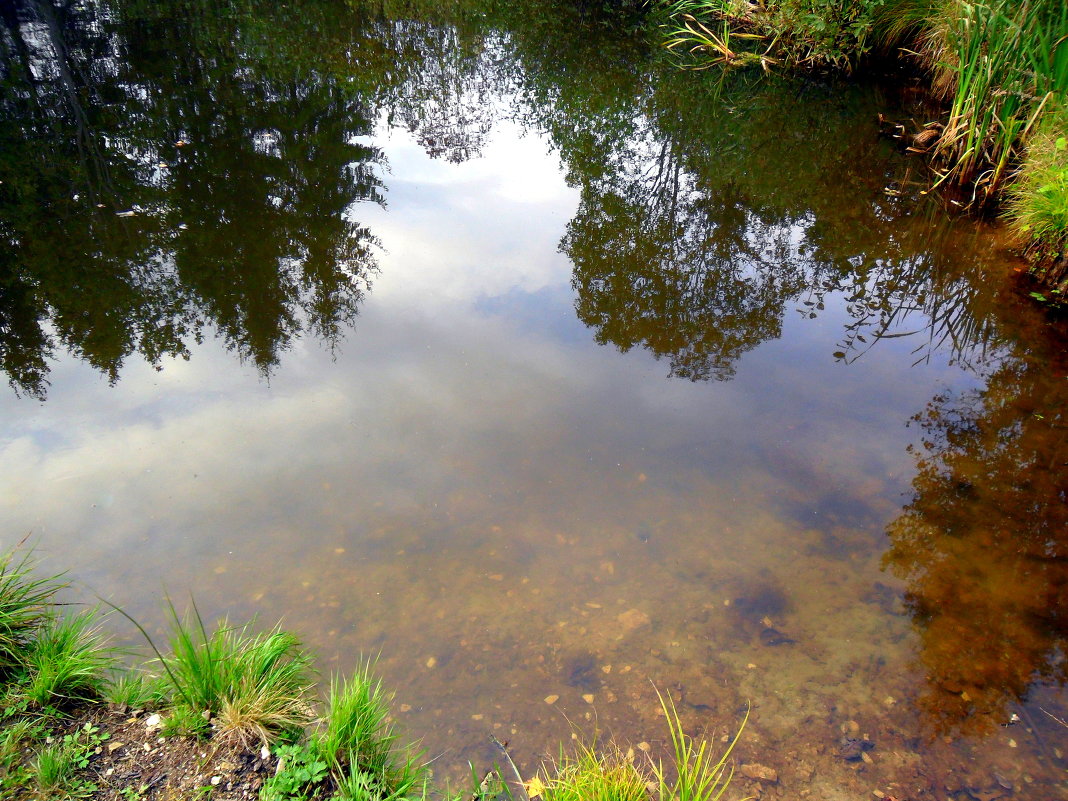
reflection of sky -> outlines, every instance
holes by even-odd
[[[595,493],[603,470],[624,462],[726,477],[757,471],[847,494],[876,481],[882,498],[867,497],[886,516],[907,480],[905,419],[925,403],[940,380],[961,381],[956,371],[909,369],[908,344],[888,342],[848,368],[830,358],[843,320],[831,310],[814,321],[786,320],[784,337],[748,355],[731,383],[694,384],[665,380],[666,368],[640,350],[626,354],[596,344],[573,316],[569,266],[556,245],[577,200],[543,141],[505,126],[497,131],[482,160],[458,165],[429,161],[403,133],[385,143],[391,166],[387,211],[367,204],[352,210],[386,246],[381,271],[353,332],[334,359],[310,340],[296,344],[268,384],[209,341],[186,361],[168,359],[159,371],[130,363],[116,388],[71,358],[57,364],[47,404],[4,397],[2,509],[9,537],[34,532],[45,551],[102,582],[135,566],[174,569],[173,555],[193,560],[182,570],[194,574],[197,560],[234,549],[280,526],[310,538],[369,503],[400,510],[426,506],[461,486],[478,493],[529,494],[515,465],[533,460],[543,475],[581,465],[583,475],[560,476],[560,481]]]
[[[347,659],[370,647],[381,648],[392,679],[417,697],[429,693],[412,665],[444,649],[442,631],[423,624],[430,607],[458,615],[505,602],[495,576],[539,575],[542,584],[611,562],[638,584],[617,589],[690,636],[685,610],[674,608],[680,562],[700,578],[685,586],[687,606],[713,575],[767,570],[811,582],[826,566],[778,543],[830,533],[870,586],[885,524],[898,510],[912,470],[905,423],[941,386],[970,380],[942,363],[912,369],[909,340],[887,340],[849,367],[832,359],[846,316],[834,302],[814,321],[787,310],[782,339],[763,344],[742,359],[735,380],[705,384],[666,379],[667,366],[639,348],[626,354],[596,344],[574,316],[570,267],[556,246],[577,203],[544,141],[501,125],[480,161],[457,165],[428,161],[402,133],[384,143],[391,165],[387,210],[367,204],[350,212],[383,241],[382,268],[355,327],[334,356],[309,339],[295,344],[269,383],[209,340],[186,361],[168,359],[159,370],[130,363],[116,387],[70,358],[57,364],[47,404],[3,397],[0,513],[7,543],[31,531],[52,568],[71,568],[74,578],[148,619],[163,587],[179,598],[193,591],[207,611],[282,616],[321,651]],[[834,624],[807,622],[828,643],[853,643],[822,672],[846,664],[884,621],[843,614]],[[528,610],[523,630],[540,633],[569,603],[567,584],[555,586],[552,610],[532,599],[508,601]],[[553,548],[586,536],[603,541],[569,563],[544,565]],[[468,693],[504,703],[514,687],[483,677]],[[521,634],[478,618],[480,637],[510,642]],[[797,607],[831,615],[824,597],[807,601],[799,585]],[[844,607],[856,606],[844,583],[837,593]],[[524,673],[508,678],[549,693]],[[469,703],[458,684],[453,703]],[[475,667],[457,656],[457,670]]]

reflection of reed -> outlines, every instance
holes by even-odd
[[[889,263],[880,263],[858,287],[848,289],[847,310],[856,319],[845,327],[845,336],[836,355],[848,363],[857,360],[880,340],[908,337],[922,338],[911,352],[916,358],[912,365],[928,362],[935,353],[946,352],[952,361],[971,368],[986,359],[990,347],[1000,339],[996,317],[987,309],[985,314],[981,302],[989,295],[989,289],[977,284],[971,275],[958,274],[943,282],[938,280],[938,271],[933,268],[931,253],[921,253]],[[903,331],[918,314],[918,327]]]

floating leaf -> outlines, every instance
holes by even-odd
[[[530,799],[534,799],[544,794],[546,787],[538,775],[535,776],[526,782],[525,781],[525,786],[527,794]]]

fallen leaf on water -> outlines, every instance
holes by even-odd
[[[546,787],[538,775],[533,777],[524,784],[528,797],[531,799],[537,798],[543,794],[546,788]]]

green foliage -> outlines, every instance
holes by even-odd
[[[157,708],[168,701],[170,692],[169,686],[165,678],[157,676],[151,676],[136,670],[123,670],[114,674],[106,686],[103,693],[104,700],[114,707],[134,709]]]
[[[274,753],[279,758],[281,765],[280,769],[264,783],[260,794],[261,801],[303,801],[314,796],[322,782],[329,776],[329,765],[308,743],[276,746]]]
[[[21,760],[23,749],[29,744],[43,737],[44,733],[44,728],[38,721],[24,718],[14,722],[6,724],[0,734],[0,771],[8,772],[16,768]]]
[[[56,577],[37,578],[32,575],[33,563],[30,552],[17,557],[13,550],[0,556],[0,679],[8,677],[24,668],[27,650],[36,632],[47,620],[51,603],[57,590],[63,586]]]
[[[107,682],[106,675],[116,664],[115,652],[106,646],[99,627],[99,612],[95,609],[90,609],[76,615],[67,617],[52,616],[39,631],[26,654],[26,679],[21,691],[33,706],[40,708],[65,706],[73,702],[95,700],[102,697]]]
[[[1035,240],[1046,253],[1053,255],[1064,252],[1068,244],[1068,113],[1058,107],[1044,119],[1036,135],[1031,139],[1019,182],[1011,189],[1006,213],[1016,231],[1026,238]]]
[[[52,799],[75,799],[88,797],[96,790],[96,786],[79,775],[88,766],[94,751],[107,739],[107,733],[101,734],[98,728],[87,723],[81,730],[64,736],[56,742],[49,743],[40,750],[32,766],[30,780],[39,798]]]
[[[178,736],[185,737],[208,738],[211,733],[211,725],[204,713],[198,713],[183,704],[171,708],[162,721],[161,734],[166,737]]]
[[[714,63],[733,66],[784,64],[807,69],[831,66],[850,70],[857,60],[871,50],[877,16],[886,0],[860,0],[848,3],[832,0],[773,0],[756,8],[743,0],[677,0],[672,3],[661,2],[661,10],[674,22],[669,28],[667,47],[675,50],[686,49],[690,55],[701,56],[696,66],[704,67]]]
[[[391,750],[396,739],[389,717],[388,705],[391,698],[383,689],[381,680],[373,676],[373,662],[365,661],[356,670],[350,679],[332,678],[327,701],[324,727],[313,734],[313,742],[319,754],[332,765],[353,764],[375,775],[385,775],[390,769],[393,762]]]
[[[1063,36],[1068,27],[1068,6],[1059,0],[1040,0],[1022,4],[1012,0],[946,0],[941,11],[945,56],[939,66],[948,75],[941,81],[952,88],[951,110],[936,153],[946,164],[945,179],[975,187],[975,200],[980,203],[994,197],[1011,174],[1022,148],[1042,114],[1047,111],[1051,103],[1068,92],[1068,43]]]

